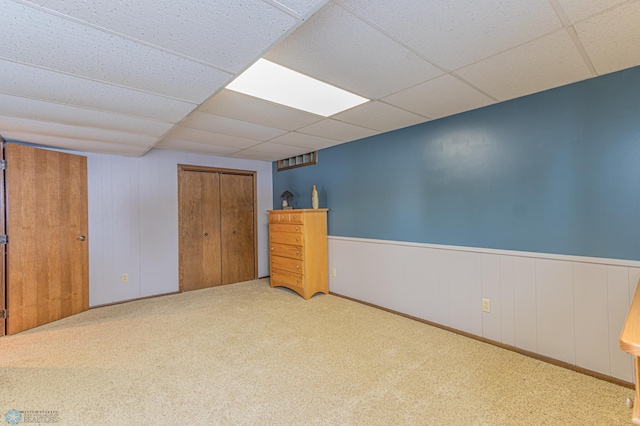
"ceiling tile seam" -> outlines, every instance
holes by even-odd
[[[187,126],[182,124],[179,126],[175,126],[178,128],[183,128],[193,130],[204,133],[217,136],[226,136],[234,138],[244,139],[250,141],[263,142],[262,140],[249,137],[239,136],[231,134],[213,131],[209,130],[205,130]]]
[[[380,130],[365,126],[364,126],[360,124],[355,124],[351,122],[346,121],[343,119],[337,118],[332,116],[331,119],[342,123],[363,128],[369,130],[377,132],[381,132]],[[341,112],[344,112],[349,111],[349,109],[347,110]]]
[[[397,37],[363,15],[344,4],[339,0],[333,0],[335,4],[341,7],[351,14],[372,27],[403,47],[407,49],[443,72],[443,74],[448,74],[493,100],[499,103],[498,99],[475,86],[454,72],[460,69],[464,68],[522,46],[526,44],[549,35],[564,28],[564,23],[558,14],[559,21],[563,26],[555,30],[517,45],[480,59],[472,63],[463,66],[454,70],[450,70],[440,65],[414,48],[408,43]],[[406,88],[384,96],[383,98],[387,97],[408,89]],[[435,77],[417,84],[433,80],[442,76]],[[548,0],[551,2],[558,0]],[[629,0],[632,1],[640,1],[640,0]]]
[[[283,145],[293,146],[300,147],[299,145],[294,145],[290,143],[278,142],[273,142],[274,139],[276,139],[280,138],[289,134],[298,133],[302,134],[306,136],[310,136],[320,138],[322,138],[337,142],[341,142],[341,141],[331,138],[320,136],[315,135],[311,135],[297,131],[298,130],[292,130],[294,131],[289,131],[283,135],[275,136],[264,141],[265,142],[273,143],[277,143]],[[292,135],[295,136],[297,135]]]
[[[299,13],[291,9],[285,5],[280,3],[275,0],[262,0],[263,2],[268,4],[276,8],[294,18],[300,20],[304,19],[303,18]]]
[[[176,101],[187,103],[196,106],[201,105],[197,101],[182,99],[160,93],[150,91],[115,83],[67,72],[43,66],[15,60],[2,56],[0,56],[0,60],[2,60],[46,71],[79,79],[125,89],[137,92],[160,97]]]
[[[109,110],[99,109],[91,107],[87,107],[69,103],[65,103],[41,98],[36,98],[29,96],[20,96],[13,94],[0,91],[0,94],[13,97],[39,102],[48,103],[63,106],[82,109],[96,112],[116,115],[129,118],[133,118],[150,121],[157,123],[173,125],[173,123],[171,122],[164,121],[149,117],[130,114],[126,114],[119,112]],[[14,116],[17,118],[26,118],[28,117]]]
[[[227,150],[231,149],[232,150],[237,150],[232,153],[232,154],[238,152],[242,150],[241,148],[233,147],[227,147],[219,145],[204,143],[196,141],[191,140],[179,139],[175,139],[177,140],[169,141],[169,143],[186,143],[200,145],[204,147],[209,147],[218,148],[223,150]],[[149,148],[145,153],[149,151],[148,150],[152,148]],[[215,155],[219,155],[221,154],[217,154]]]
[[[8,131],[4,130],[5,133],[15,133],[25,135],[36,135],[73,141],[84,142],[88,142],[100,144],[107,144],[130,147],[138,148],[142,149],[146,147],[140,145],[111,141],[99,140],[91,138],[81,138],[74,136],[67,136],[54,133],[45,133],[38,131],[34,131],[18,130]],[[23,142],[32,143],[34,142],[24,141]]]
[[[335,3],[354,16],[381,33],[388,38],[415,54],[422,59],[439,69],[444,74],[448,74],[498,103],[498,99],[475,86],[450,70],[438,64],[434,61],[414,48],[408,43],[397,37],[372,21],[370,19],[349,7],[345,5],[339,0],[334,0]],[[397,92],[385,95],[384,97],[387,97],[399,92],[408,89],[406,88]],[[417,84],[420,84],[442,76],[437,76],[433,78]]]
[[[474,90],[480,93],[489,98],[495,102],[500,102],[500,100],[494,96],[476,86],[464,78],[454,72],[450,72],[449,75],[464,84],[470,87]]]
[[[549,0],[550,3],[556,14],[564,26],[578,52],[581,56],[585,64],[593,76],[597,76],[598,74],[584,46],[579,38],[575,29],[571,23],[571,21],[558,0]],[[592,16],[599,15],[596,14]]]
[[[14,115],[4,114],[0,114],[0,118],[5,117],[10,119],[13,118],[47,124],[67,126],[79,129],[93,130],[104,131],[108,131],[122,133],[123,136],[130,135],[139,136],[143,136],[151,138],[157,138],[157,136],[152,134],[135,132],[120,130],[116,128],[110,127],[104,127],[88,126],[71,123],[63,121],[52,121],[48,120],[38,119]]]
[[[323,137],[323,138],[332,140],[338,142],[342,142],[341,140],[326,136],[320,136],[308,133],[307,133],[301,130],[304,129],[304,128],[321,122],[326,120],[321,120],[302,126],[291,131],[289,132],[296,132],[304,134],[310,136],[319,137]],[[329,118],[325,119],[329,121]]]
[[[558,17],[564,26],[567,27],[571,26],[571,22],[561,5],[560,6],[559,0],[549,0],[549,2]]]
[[[123,151],[114,152],[111,148],[117,148],[115,147],[110,147],[102,146],[89,149],[72,148],[59,146],[60,147],[55,147],[41,143],[28,142],[20,138],[13,137],[5,139],[6,142],[27,145],[32,147],[50,150],[57,150],[68,151],[74,153],[78,153],[78,155],[86,155],[88,153],[95,153],[115,155],[130,157],[136,156],[136,154]],[[13,135],[25,135],[25,134],[18,132],[14,132]]]
[[[242,122],[243,123],[251,124],[264,127],[268,129],[272,129],[286,132],[290,131],[287,129],[279,128],[270,126],[262,125],[241,120],[227,117],[198,110],[198,108],[190,113],[189,112],[189,116],[196,112],[203,114],[209,115],[213,117],[220,117]],[[183,120],[180,122],[180,126],[191,129],[203,131],[209,131],[194,127],[183,123],[188,120]],[[227,136],[242,137],[235,134],[225,133],[219,133]],[[256,139],[249,137],[244,138],[249,139],[255,140]],[[214,131],[210,133],[215,133]]]
[[[357,11],[346,5],[339,0],[333,0],[335,4],[342,8],[352,15],[379,32],[384,36],[388,38],[435,67],[445,74],[446,74],[452,71],[442,66],[413,47],[408,43],[388,31]]]
[[[426,119],[427,120],[433,120],[433,118],[413,111],[411,111],[403,107],[395,105],[392,104],[387,101],[381,99],[381,100],[376,101],[385,104],[391,107],[399,109],[403,111]],[[426,80],[429,81],[431,80]],[[423,83],[418,83],[421,84]],[[402,89],[405,90],[407,89]]]
[[[577,50],[581,56],[585,64],[591,73],[593,77],[600,75],[595,68],[592,61],[587,52],[574,27],[571,26],[566,28],[566,30],[571,38]]]
[[[10,0],[43,12],[62,18],[95,30],[103,32],[135,43],[156,50],[200,64],[234,76],[237,72],[203,60],[153,44],[119,32],[111,30],[65,14],[32,3],[26,0]]]

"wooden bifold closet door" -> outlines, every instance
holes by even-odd
[[[180,291],[194,290],[255,279],[257,275],[256,252],[255,172],[250,172],[179,165],[179,205]]]

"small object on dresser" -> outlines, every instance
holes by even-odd
[[[316,187],[316,185],[313,185],[312,196],[312,208],[314,209],[318,209],[319,207],[319,202],[318,193]]]
[[[292,206],[289,206],[288,199],[293,197],[293,194],[289,191],[287,190],[283,192],[281,196],[282,200],[282,208],[285,209],[292,209]]]

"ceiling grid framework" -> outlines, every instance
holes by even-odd
[[[436,119],[635,66],[640,65],[640,0],[420,0],[250,0],[242,3],[219,0],[143,0],[128,4],[106,0],[0,0],[0,132],[6,139],[81,151],[140,156],[153,148],[166,149],[268,161],[274,161]],[[372,100],[327,118],[230,91],[223,87],[262,57],[271,61]]]

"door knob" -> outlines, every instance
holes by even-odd
[[[82,235],[78,237],[77,240],[82,241],[86,241],[87,237],[84,235]]]
[[[209,235],[208,232],[204,234],[204,236],[208,236]]]
[[[234,236],[236,233],[235,229],[233,232]]]

